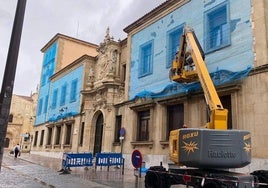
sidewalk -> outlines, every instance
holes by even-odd
[[[71,187],[75,184],[75,187],[104,187],[125,188],[123,187],[132,188],[139,188],[144,187],[144,177],[138,178],[134,177],[134,171],[129,170],[125,170],[123,176],[121,169],[110,167],[109,172],[105,167],[101,169],[99,168],[95,171],[94,167],[89,167],[87,171],[81,167],[75,168],[71,168],[71,174],[60,175],[60,172],[58,172],[61,168],[61,159],[46,157],[38,155],[26,153],[22,153],[22,154],[18,159],[14,159],[12,155],[5,154],[4,157],[6,162],[4,166],[4,171],[2,167],[1,177],[3,177],[3,172],[5,175],[5,172],[10,175],[11,169],[13,169],[18,172],[19,175],[27,176],[29,171],[32,171],[30,175],[37,174],[40,170],[45,173],[42,174],[42,178],[39,178],[40,182],[45,186],[42,187],[62,187],[60,186],[54,186],[60,184],[56,181],[65,181],[68,186],[64,185],[64,187]],[[22,164],[18,164],[19,167],[14,168],[15,162],[19,162]],[[38,179],[38,177],[31,177],[34,179]],[[24,166],[23,168],[19,168],[20,166]],[[28,164],[23,164],[23,162],[26,163]],[[46,171],[48,174],[45,175]],[[26,185],[22,187],[27,187]],[[39,166],[39,170],[37,166]],[[73,185],[69,184],[72,183]]]
[[[61,159],[56,158],[52,158],[38,155],[27,153],[22,153],[20,157],[18,157],[19,159],[27,161],[31,163],[37,164],[43,166],[50,168],[56,171],[59,171],[57,170],[61,169]]]

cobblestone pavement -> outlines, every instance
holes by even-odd
[[[144,177],[140,178],[137,178],[137,182],[133,171],[129,170],[124,172],[124,175],[122,175],[121,169],[113,168],[111,166],[108,173],[107,168],[95,170],[92,166],[87,171],[83,168],[72,168],[71,174],[60,175],[60,172],[57,171],[61,169],[61,160],[32,154],[22,154],[19,158],[15,159],[13,155],[10,155],[5,152],[2,163],[0,175],[0,188],[12,188],[16,187],[21,188],[43,188],[47,187],[52,188],[82,188],[86,187],[95,188],[140,188],[144,187]]]

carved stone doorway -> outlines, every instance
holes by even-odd
[[[99,114],[96,122],[95,137],[94,146],[93,154],[95,157],[96,153],[100,153],[101,151],[102,143],[103,127],[103,114],[101,114],[103,113]]]

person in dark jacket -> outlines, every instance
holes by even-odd
[[[14,148],[15,158],[17,158],[20,154],[20,145],[18,143]]]

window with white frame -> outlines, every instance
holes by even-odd
[[[206,52],[210,52],[228,46],[231,42],[230,38],[231,36],[229,22],[230,24],[229,17],[229,6],[227,2],[227,1],[217,6],[206,12],[205,13],[205,46]]]
[[[168,36],[167,43],[167,61],[166,66],[167,68],[171,67],[173,59],[174,59],[176,54],[178,51],[180,43],[180,39],[183,31],[183,25],[181,25],[167,32],[167,38]]]
[[[150,41],[144,44],[140,47],[140,56],[139,73],[139,77],[148,76],[146,75],[152,74],[153,58],[153,41]]]

